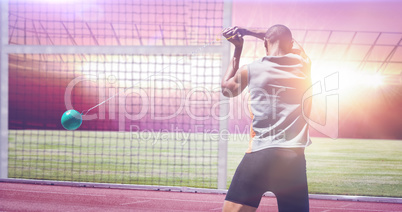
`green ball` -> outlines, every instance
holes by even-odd
[[[81,126],[82,122],[82,116],[78,111],[74,110],[68,110],[62,115],[61,119],[61,123],[64,128],[68,130],[75,130]]]

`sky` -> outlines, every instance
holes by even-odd
[[[382,1],[352,0],[348,1],[344,0],[321,0],[309,1],[299,0],[271,1],[252,1],[234,0],[233,5],[233,24],[246,27],[254,27],[269,26],[275,24],[284,24],[295,29],[320,29],[343,30],[377,31],[396,32],[402,32],[402,26],[400,23],[402,16],[401,10],[402,6],[402,1]]]

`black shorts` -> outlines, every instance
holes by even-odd
[[[304,148],[268,148],[259,151],[245,154],[235,173],[225,200],[258,208],[263,194],[268,191],[273,192],[277,198],[278,208],[280,212],[287,211],[295,211],[300,212],[309,211],[308,187],[306,173],[306,163],[304,153]]]

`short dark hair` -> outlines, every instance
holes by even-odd
[[[267,30],[265,34],[265,38],[269,40],[270,44],[271,43],[279,42],[279,46],[282,47],[283,47],[292,42],[292,34],[289,28],[283,25],[278,24],[272,26]]]

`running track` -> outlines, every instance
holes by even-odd
[[[93,211],[220,211],[224,200],[225,195],[219,194],[191,193],[160,191],[100,188],[76,187],[64,186],[12,183],[0,182],[0,211],[76,211],[80,212]],[[378,212],[382,211],[391,212],[402,212],[402,204],[394,203],[385,203],[323,200],[310,199],[310,212],[342,212],[346,211],[355,212]],[[277,211],[276,199],[272,197],[263,197],[260,207],[257,211]]]

